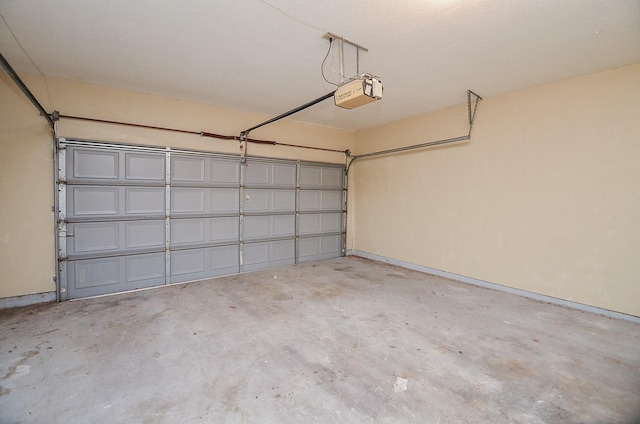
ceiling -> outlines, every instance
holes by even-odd
[[[297,120],[349,130],[362,129],[466,102],[466,89],[471,89],[484,97],[640,62],[640,0],[308,0],[106,0],[0,0],[0,51],[17,71],[102,85],[261,114],[270,118],[328,93],[336,88],[324,80],[320,69],[330,44],[323,36],[330,31],[368,49],[360,54],[360,70],[379,76],[384,85],[384,99],[354,110],[340,109],[329,99],[291,117]],[[339,83],[339,53],[335,42],[323,68],[326,79]],[[355,49],[345,44],[345,76],[355,75]]]

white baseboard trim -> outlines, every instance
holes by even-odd
[[[485,281],[449,272],[411,263],[366,252],[353,249],[349,249],[346,256],[355,256],[397,266],[408,269],[438,276],[465,283],[517,295],[528,298],[547,303],[559,305],[578,310],[636,323],[640,323],[640,317],[566,300],[519,289]]]
[[[0,309],[7,309],[27,306],[42,303],[50,303],[56,301],[56,292],[54,291],[52,292],[48,292],[19,296],[0,298]]]

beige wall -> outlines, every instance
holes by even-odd
[[[68,81],[48,79],[49,91],[55,103],[54,107],[64,115],[71,115],[198,131],[202,131],[225,135],[237,135],[243,130],[272,117],[234,111],[159,97]],[[169,132],[62,119],[59,125],[59,136],[64,137],[137,144],[167,146],[228,153],[239,153],[238,142]],[[290,120],[283,120],[253,131],[250,136],[257,139],[274,140],[283,143],[296,144],[342,150],[350,148],[356,136],[351,132],[306,124]],[[344,154],[277,146],[249,144],[249,155],[344,163]]]
[[[350,172],[351,187],[355,187],[350,219],[352,233],[349,248],[478,279],[633,315],[640,315],[640,64],[484,99],[479,106],[471,142],[357,161]],[[424,142],[466,134],[467,104],[357,133],[356,153]]]
[[[53,279],[55,272],[54,218],[51,208],[54,203],[52,144],[52,136],[45,121],[3,72],[0,78],[0,198],[0,298],[55,291]],[[23,79],[48,111],[57,110],[64,114],[229,135],[233,135],[271,117],[233,111],[142,94],[73,82],[22,75]],[[58,135],[62,137],[124,143],[164,146],[230,153],[239,153],[238,142],[227,141],[162,131],[84,122],[64,119],[59,122]],[[250,133],[252,137],[290,143],[344,150],[352,147],[355,137],[354,133],[287,120],[275,123]],[[249,155],[344,163],[344,154],[291,148],[249,144]]]
[[[355,162],[350,175],[349,248],[492,282],[630,314],[640,315],[640,261],[636,260],[640,249],[640,119],[640,64],[486,99],[480,105],[471,142]],[[0,246],[0,298],[53,291],[55,268],[51,135],[45,122],[4,73],[0,77]],[[267,117],[84,84],[24,75],[25,81],[48,110],[58,109],[62,113],[233,135]],[[286,120],[251,133],[253,137],[341,149],[350,148],[358,153],[466,134],[466,104],[461,106],[355,133],[304,124]],[[63,120],[59,126],[59,136],[129,143],[178,147],[236,153],[237,143],[158,131]],[[279,147],[250,145],[250,154],[342,163],[344,155]]]
[[[0,297],[6,297],[37,293],[55,291],[54,221],[52,208],[54,204],[53,189],[53,151],[52,134],[47,123],[5,73],[1,71],[0,78]]]

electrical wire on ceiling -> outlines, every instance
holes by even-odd
[[[320,27],[308,22],[298,18],[288,13],[282,9],[275,5],[267,1],[263,0],[257,0],[260,2],[270,7],[292,20],[313,29],[319,30],[325,33],[330,34],[324,29]],[[324,70],[325,65],[330,52],[332,54],[332,60],[329,62],[331,70],[335,75],[339,75],[342,81],[344,78],[344,76],[337,72],[333,67],[333,51],[332,46],[333,38],[329,37],[329,47],[321,65],[321,73],[324,80],[328,83],[339,88],[340,84],[329,81],[326,77]]]
[[[339,87],[353,80],[361,78],[368,73],[360,74],[360,52],[368,52],[368,49],[341,36],[328,32],[322,37],[329,41],[329,48],[322,62],[321,69],[321,73],[324,80],[329,83],[338,87]],[[345,75],[345,45],[349,46],[355,49],[355,67],[356,73],[350,76]],[[338,84],[332,82],[327,79],[324,72],[326,62],[330,52],[332,56],[330,63],[331,71],[340,78],[340,83]],[[337,41],[339,52],[339,60],[340,70],[338,73],[333,66],[334,53],[333,45],[333,41]]]
[[[329,55],[329,54],[332,50],[332,45],[333,39],[329,39],[329,47],[321,65],[321,73],[324,80],[328,83],[336,86],[336,87],[340,85],[336,83],[331,82],[327,79],[325,75],[324,70],[325,63]],[[332,69],[333,71],[333,66]]]
[[[338,40],[340,51],[340,69],[341,85],[335,84],[338,88],[329,93],[245,130],[240,132],[238,138],[243,159],[246,163],[247,147],[246,143],[249,133],[254,130],[292,115],[329,98],[333,97],[336,105],[346,109],[352,109],[382,98],[382,83],[378,78],[366,73],[347,79],[344,76],[344,57],[343,44],[346,43],[356,48],[356,68],[359,73],[359,54],[360,50],[368,52],[368,49],[363,47],[344,38],[328,32],[324,37],[329,40],[329,48],[321,64],[321,73],[326,82],[334,84],[328,81],[324,73],[324,66],[334,40]],[[350,84],[354,82],[357,84]]]
[[[282,14],[283,15],[297,22],[314,29],[319,30],[323,32],[326,32],[326,30],[310,23],[300,19],[288,13],[276,6],[264,0],[258,0],[262,3],[276,10]]]
[[[50,93],[47,81],[47,78],[40,68],[31,57],[23,46],[20,42],[12,29],[5,18],[1,13],[0,17],[5,24],[7,28],[11,34],[16,43],[24,54],[35,68],[38,72],[40,76],[44,79],[45,86],[50,107],[53,108],[53,104]]]

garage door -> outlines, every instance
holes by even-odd
[[[239,156],[156,148],[114,145],[60,139],[58,145],[58,223],[59,281],[61,299],[70,299],[195,280],[341,256],[344,252],[344,167],[339,165],[251,157],[247,166],[242,166]]]

